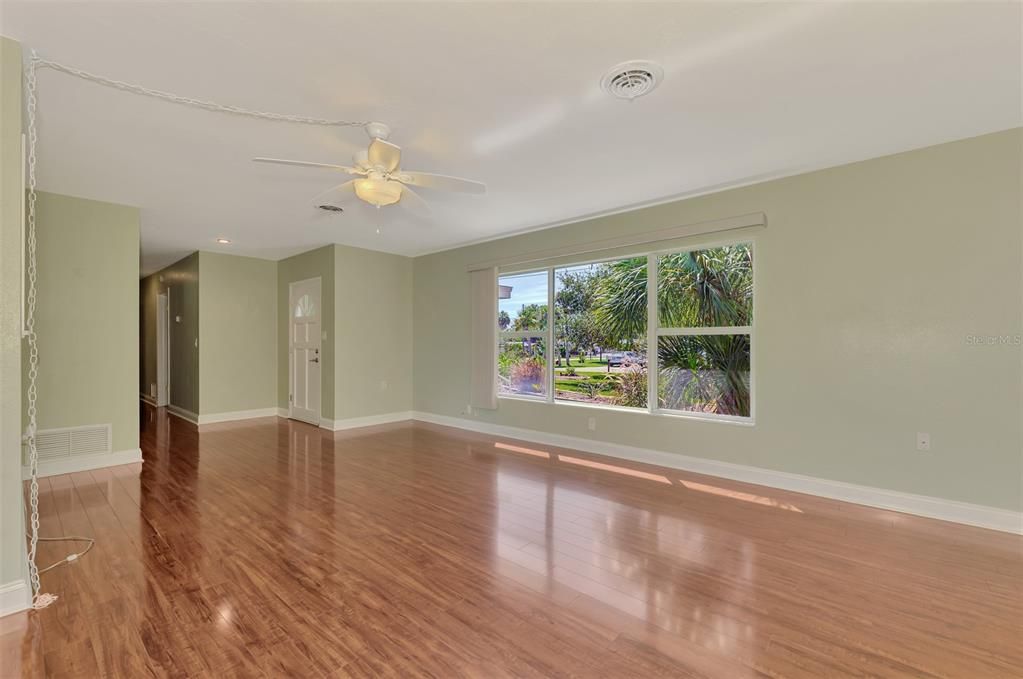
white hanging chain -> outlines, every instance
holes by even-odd
[[[117,89],[201,109],[274,121],[314,125],[348,127],[365,126],[368,122],[324,119],[259,111],[186,97],[101,76],[38,57],[34,50],[27,66],[25,82],[27,119],[28,206],[27,223],[27,299],[25,335],[27,339],[29,358],[27,397],[27,411],[28,423],[24,437],[29,453],[30,479],[30,545],[28,557],[34,609],[42,609],[55,602],[58,596],[41,592],[40,575],[36,560],[38,542],[65,540],[88,541],[89,545],[82,552],[74,553],[44,569],[48,570],[62,564],[74,561],[92,548],[93,539],[74,536],[55,538],[39,538],[37,423],[37,398],[38,350],[35,323],[37,270],[36,251],[36,170],[37,162],[36,151],[38,139],[36,122],[37,114],[37,83],[36,72],[39,67],[48,68],[89,81]]]
[[[114,88],[179,104],[212,111],[252,117],[276,121],[325,126],[360,127],[367,125],[369,121],[357,121],[335,120],[275,113],[249,109],[186,97],[101,76],[56,62],[39,58],[33,51],[32,62],[36,66],[50,68],[86,80]]]
[[[36,123],[37,99],[36,62],[35,58],[29,63],[26,74],[27,115],[28,119],[28,148],[27,152],[28,172],[27,259],[27,284],[26,335],[29,354],[27,397],[27,412],[28,422],[25,437],[29,453],[30,477],[30,546],[28,555],[30,579],[33,597],[32,606],[35,610],[45,608],[56,600],[57,596],[41,592],[40,575],[36,562],[37,546],[39,541],[38,472],[38,454],[36,438],[37,420],[38,349],[35,322],[37,268],[36,247],[36,148],[38,139]]]

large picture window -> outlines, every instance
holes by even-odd
[[[575,403],[739,420],[752,419],[753,253],[751,244],[743,243],[662,253],[503,275],[499,279],[498,327],[499,331],[499,396],[519,396],[552,402]]]

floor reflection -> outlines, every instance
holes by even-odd
[[[494,528],[495,568],[510,577],[517,578],[549,595],[559,590],[601,602],[651,627],[680,635],[694,642],[726,652],[756,637],[754,618],[746,611],[758,603],[751,586],[757,576],[757,551],[754,541],[734,532],[710,531],[700,513],[690,514],[688,505],[656,502],[681,488],[710,494],[715,500],[749,502],[801,512],[797,507],[752,493],[667,476],[643,468],[575,456],[551,450],[497,442],[492,446],[502,453],[523,453],[544,462],[537,464],[513,456],[499,457],[495,469],[498,502]],[[619,491],[607,491],[609,481],[629,480]],[[667,514],[649,510],[651,506],[671,508]],[[566,474],[565,469],[577,469],[577,475]]]

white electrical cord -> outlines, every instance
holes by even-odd
[[[178,104],[210,111],[245,116],[274,121],[314,125],[347,127],[366,126],[367,122],[324,119],[259,111],[186,97],[101,76],[38,57],[34,49],[26,70],[25,82],[27,119],[28,204],[27,215],[27,300],[25,333],[29,350],[27,401],[28,425],[23,439],[29,450],[30,482],[30,545],[28,557],[34,609],[43,609],[55,601],[58,596],[41,592],[40,574],[63,564],[73,562],[89,551],[94,543],[94,539],[77,536],[43,538],[39,536],[37,424],[37,398],[38,352],[35,324],[37,264],[36,257],[36,150],[38,139],[36,124],[37,110],[37,68],[48,68],[101,85]],[[81,552],[73,553],[41,570],[36,565],[38,541],[88,541],[89,545]]]
[[[70,554],[66,557],[50,565],[37,570],[40,575],[61,565],[75,561],[90,551],[95,543],[95,539],[81,536],[65,536],[52,538],[46,537],[36,537],[37,541],[50,541],[54,542],[61,541],[72,541],[87,542],[88,544],[85,549],[80,552]],[[31,534],[26,534],[26,538],[31,538]]]
[[[37,57],[33,50],[32,63],[37,66],[49,68],[86,80],[110,87],[179,104],[216,112],[227,113],[276,121],[325,126],[362,127],[369,123],[365,121],[356,121],[334,120],[259,111],[186,97],[109,78],[91,73],[56,62]]]

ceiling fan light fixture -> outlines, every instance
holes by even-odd
[[[451,176],[422,172],[410,172],[401,170],[401,148],[385,140],[391,130],[381,123],[371,123],[366,126],[366,132],[372,138],[368,148],[355,154],[355,166],[348,166],[308,161],[263,157],[256,157],[253,161],[305,167],[315,167],[356,176],[355,178],[333,187],[314,197],[313,204],[321,210],[341,212],[343,204],[355,198],[378,208],[399,203],[401,208],[416,216],[430,218],[430,211],[427,204],[412,187],[434,190],[481,194],[486,193],[486,185],[481,182]]]
[[[371,177],[355,180],[354,185],[355,194],[363,201],[379,207],[394,204],[400,200],[403,186],[397,182]]]

